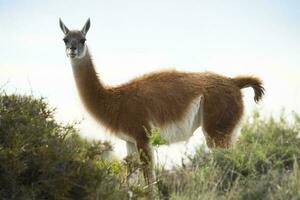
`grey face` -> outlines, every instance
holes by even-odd
[[[70,31],[63,23],[60,18],[60,20],[59,21],[61,30],[64,32],[65,36],[63,39],[64,43],[65,43],[66,51],[67,56],[73,59],[74,58],[82,58],[85,54],[86,47],[85,43],[86,39],[85,37],[88,30],[89,30],[90,24],[90,20],[89,18],[81,31],[77,30],[72,30]]]

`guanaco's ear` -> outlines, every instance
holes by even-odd
[[[86,35],[90,27],[90,18],[88,18],[88,19],[81,31],[84,35]]]
[[[69,30],[64,24],[61,19],[62,18],[59,18],[59,22],[61,30],[62,30],[65,35],[68,34]]]

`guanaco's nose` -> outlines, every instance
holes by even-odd
[[[70,49],[72,50],[76,50],[76,47],[75,46],[71,46]]]

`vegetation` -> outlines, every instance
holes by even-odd
[[[138,182],[129,184],[128,177],[138,170],[140,163],[133,157],[127,157],[124,161],[110,160],[105,159],[105,153],[112,148],[108,143],[99,141],[87,141],[79,137],[74,125],[64,125],[55,121],[53,116],[54,110],[49,107],[44,99],[36,99],[29,96],[10,95],[0,94],[0,199],[121,199],[128,199],[128,195],[135,199],[141,199],[144,194],[142,184]],[[225,150],[219,149],[208,151],[201,147],[191,161],[191,167],[179,166],[172,170],[157,169],[157,199],[189,199],[194,200],[201,199],[300,199],[300,141],[298,137],[300,132],[300,116],[293,113],[293,119],[288,121],[283,114],[277,121],[271,117],[266,119],[256,113],[243,126],[241,135],[234,148]],[[152,145],[157,146],[165,143],[159,133],[159,129],[151,130],[149,134]]]
[[[8,95],[2,94],[0,97],[0,199],[53,199],[57,200],[70,199],[125,199],[128,189],[122,184],[121,177],[121,164],[117,161],[107,161],[102,158],[105,152],[111,148],[108,143],[100,142],[88,142],[80,138],[72,125],[63,125],[56,122],[53,117],[54,110],[50,108],[43,99],[34,99],[28,96]]]
[[[175,170],[171,171],[161,171],[160,182],[161,194],[161,199],[211,199],[243,199],[247,200],[260,199],[300,199],[300,171],[299,167],[300,157],[300,139],[298,138],[300,133],[300,119],[299,115],[294,114],[292,122],[287,122],[283,114],[278,121],[272,118],[266,119],[261,118],[258,113],[254,113],[253,117],[243,126],[239,140],[234,148],[226,150],[218,149],[208,152],[201,147],[192,161],[193,167],[186,169],[179,167]]]

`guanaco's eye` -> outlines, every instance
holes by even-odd
[[[82,39],[81,38],[80,43],[84,44],[86,40],[87,39]]]
[[[68,43],[68,39],[64,38],[63,40],[65,44]]]

